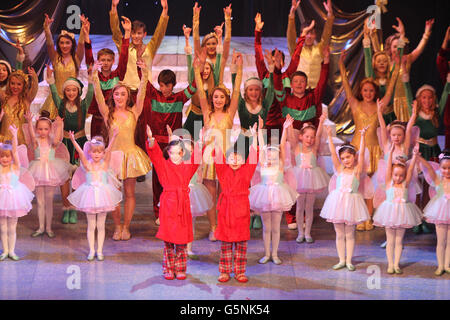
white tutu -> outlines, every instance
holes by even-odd
[[[80,186],[68,196],[68,201],[79,210],[89,214],[93,214],[113,211],[122,200],[122,192],[112,185],[107,183],[108,180],[107,173],[103,171],[102,181],[93,181],[89,178],[90,172],[87,173],[87,181]]]
[[[375,226],[393,228],[411,228],[418,225],[422,223],[422,213],[415,203],[407,202],[402,202],[398,203],[387,200],[385,200],[378,208],[375,213],[373,219],[373,223]]]
[[[369,213],[365,201],[360,193],[341,192],[337,188],[328,195],[321,211],[320,216],[329,222],[336,223],[344,223],[348,225],[352,225],[361,223],[369,219]]]
[[[72,165],[70,163],[59,158],[54,158],[56,159],[46,161],[36,160],[31,161],[28,170],[32,175],[35,181],[35,186],[59,186],[64,184],[70,177],[70,173],[72,169]]]
[[[424,217],[427,222],[437,224],[450,224],[450,200],[443,195],[439,196],[439,194],[430,200],[430,201],[424,209]]]
[[[306,168],[299,167],[295,167],[294,169],[297,182],[297,191],[300,193],[319,193],[326,189],[328,186],[330,178],[326,172],[320,167]]]
[[[190,199],[190,204],[191,212],[192,216],[200,216],[205,214],[209,210],[213,207],[212,197],[205,186],[201,184],[194,183],[189,185],[190,191],[189,195]]]
[[[263,168],[261,170],[261,178],[262,182],[250,188],[249,199],[250,205],[250,209],[259,213],[262,212],[268,212],[272,211],[277,212],[289,211],[296,201],[298,194],[295,190],[285,183],[283,181],[283,174],[276,168]]]
[[[15,174],[11,174],[11,182],[8,184],[0,184],[0,217],[4,217],[17,218],[27,215],[32,208],[31,202],[34,197],[34,195],[24,184],[20,182]]]

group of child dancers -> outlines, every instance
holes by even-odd
[[[408,54],[403,53],[406,41],[404,27],[400,20],[395,37],[389,39],[391,46],[377,52],[375,35],[368,27],[364,28],[364,49],[366,60],[366,77],[359,85],[358,95],[354,96],[346,75],[344,52],[339,62],[343,85],[355,124],[353,142],[334,147],[332,128],[324,125],[328,112],[322,112],[322,97],[328,76],[330,51],[328,47],[334,18],[331,0],[326,1],[327,21],[320,43],[315,42],[314,21],[303,29],[298,41],[292,44],[291,62],[283,73],[284,55],[278,50],[263,52],[261,46],[262,19],[259,13],[255,19],[255,58],[259,76],[245,80],[243,97],[240,92],[244,57],[233,49],[231,69],[233,84],[232,94],[222,83],[224,68],[229,54],[231,34],[231,5],[224,9],[226,33],[222,43],[223,25],[218,26],[200,42],[199,19],[201,7],[194,5],[192,29],[183,25],[190,83],[185,90],[173,94],[176,79],[173,70],[162,70],[158,76],[159,90],[151,84],[151,63],[165,33],[169,17],[167,0],[161,0],[163,11],[151,41],[146,46],[141,42],[146,35],[146,25],[122,16],[123,38],[120,30],[117,9],[120,0],[113,0],[110,18],[114,41],[120,53],[117,69],[113,70],[114,52],[108,49],[99,50],[95,63],[89,38],[90,21],[82,15],[82,28],[77,46],[73,34],[63,31],[54,45],[50,29],[52,21],[46,14],[44,27],[52,70],[48,64],[46,74],[51,93],[37,118],[30,113],[30,106],[37,92],[38,80],[33,68],[28,68],[28,75],[22,71],[23,49],[17,44],[18,54],[15,72],[7,61],[0,61],[1,142],[0,147],[0,217],[3,252],[0,259],[20,260],[15,251],[17,219],[31,212],[35,190],[39,227],[31,236],[55,237],[52,228],[54,190],[60,186],[63,203],[62,223],[77,223],[76,210],[87,213],[88,260],[104,260],[105,221],[108,212],[112,212],[115,227],[113,240],[130,240],[130,225],[135,207],[135,185],[138,177],[145,176],[152,168],[153,204],[159,227],[156,237],[164,241],[163,272],[166,279],[186,279],[187,256],[194,257],[192,250],[194,217],[207,214],[211,228],[209,239],[222,241],[219,263],[219,282],[229,281],[232,272],[238,282],[246,282],[247,242],[250,238],[251,212],[262,217],[264,254],[259,263],[282,263],[278,253],[282,214],[294,210],[298,231],[297,243],[312,243],[313,206],[317,194],[329,190],[319,216],[334,224],[339,261],[332,269],[356,270],[352,260],[355,244],[355,230],[371,230],[375,225],[386,229],[387,274],[402,273],[399,263],[405,229],[421,226],[423,219],[436,225],[438,267],[434,274],[450,273],[450,152],[440,150],[437,140],[437,130],[450,90],[449,75],[439,105],[433,88],[427,85],[420,87],[413,102],[408,72],[411,63],[417,58],[430,35],[433,21],[427,21],[422,47]],[[325,129],[334,170],[331,179],[319,163],[320,137]],[[77,77],[84,53],[89,70],[89,83],[86,96],[82,99],[83,84]],[[293,0],[289,16],[288,39],[295,33],[295,12],[301,1]],[[415,204],[417,194],[428,193],[429,183],[431,197],[423,211]],[[450,34],[448,29],[439,56],[448,63],[447,44]],[[85,123],[87,114],[92,114],[91,139],[86,138]],[[186,122],[182,124],[183,105],[190,100]],[[232,130],[236,111],[240,121],[240,130]],[[188,41],[191,30],[194,37],[194,56]],[[125,215],[121,224],[120,205],[123,199]],[[275,135],[276,129],[282,130],[280,141]],[[94,242],[97,228],[97,250]]]

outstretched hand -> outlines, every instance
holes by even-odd
[[[254,20],[255,22],[255,30],[257,31],[261,31],[263,27],[264,23],[262,20],[261,15],[260,13],[257,13]]]
[[[147,135],[148,139],[152,139],[152,133],[151,129],[149,125],[147,125],[146,130]]]
[[[288,114],[286,117],[286,118],[283,125],[283,129],[288,129],[286,128],[291,127],[294,121],[294,120],[291,115]]]

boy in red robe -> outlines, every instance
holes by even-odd
[[[222,241],[219,268],[220,275],[217,281],[226,282],[230,279],[230,273],[234,272],[236,281],[247,283],[248,279],[245,274],[247,261],[247,242],[250,238],[250,216],[249,191],[250,183],[257,165],[257,144],[256,129],[257,123],[255,123],[252,129],[253,143],[249,151],[249,155],[245,164],[245,150],[238,150],[238,148],[232,148],[227,152],[226,159],[219,145],[216,145],[215,160],[216,172],[220,185],[222,191],[219,197],[218,204],[218,223],[215,232],[215,237]],[[234,259],[234,269],[233,266],[233,257]]]

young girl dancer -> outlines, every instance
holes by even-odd
[[[30,235],[36,237],[43,235],[45,230],[50,239],[55,236],[51,228],[53,213],[53,204],[54,188],[63,184],[68,180],[71,169],[70,163],[59,158],[55,157],[55,150],[61,142],[63,127],[63,120],[58,116],[53,125],[56,126],[55,135],[51,137],[52,125],[52,121],[47,117],[49,112],[43,111],[41,116],[36,122],[35,129],[32,124],[32,117],[30,111],[25,115],[28,122],[28,129],[31,141],[31,148],[33,149],[35,159],[29,163],[29,170],[35,180],[36,190],[36,194],[38,209],[39,228]]]
[[[222,241],[219,268],[220,275],[217,281],[226,282],[230,280],[230,273],[234,271],[235,279],[240,282],[247,282],[248,279],[245,274],[247,259],[246,255],[247,251],[247,242],[250,238],[250,217],[249,192],[250,182],[257,166],[257,138],[256,133],[257,123],[252,127],[253,133],[253,141],[246,163],[245,161],[245,152],[240,148],[231,148],[227,151],[226,156],[223,154],[222,143],[216,140],[216,146],[218,151],[214,157],[217,175],[222,191],[219,198],[218,205],[218,225],[214,235],[217,239]],[[233,244],[235,249],[233,255]]]
[[[450,150],[444,150],[444,152],[439,155],[439,171],[435,172],[431,166],[424,158],[420,157],[419,158],[422,164],[426,167],[430,177],[437,192],[424,209],[424,216],[427,221],[436,225],[437,242],[436,251],[438,266],[435,272],[435,275],[440,276],[445,272],[450,273]]]
[[[261,177],[261,183],[251,187],[249,196],[250,208],[262,216],[263,224],[263,235],[265,256],[259,260],[259,263],[264,264],[271,260],[278,265],[282,263],[278,256],[278,249],[280,238],[280,227],[282,215],[284,211],[288,211],[294,205],[298,195],[291,187],[283,182],[285,151],[285,145],[287,138],[287,127],[291,126],[293,122],[293,118],[288,115],[283,127],[283,133],[280,146],[265,145],[263,133],[262,129],[264,125],[263,120],[260,116],[259,121],[258,136],[260,152],[259,156]],[[272,255],[270,249],[270,244],[272,241]]]
[[[108,147],[106,148],[102,137],[98,136],[93,137],[87,144],[87,155],[75,139],[75,133],[69,130],[69,136],[72,143],[78,154],[86,174],[86,182],[77,188],[74,192],[69,195],[68,199],[77,209],[86,213],[88,225],[87,228],[87,237],[90,250],[86,260],[93,261],[95,254],[95,230],[97,227],[97,258],[100,262],[104,260],[103,247],[105,236],[105,223],[107,212],[114,211],[116,207],[122,200],[122,193],[113,185],[108,182],[112,147],[119,130],[115,127],[112,131],[112,135]]]
[[[82,148],[87,140],[85,130],[85,123],[87,110],[92,101],[93,97],[92,70],[89,76],[89,82],[88,91],[84,99],[81,99],[83,85],[81,81],[75,78],[70,77],[63,83],[63,94],[62,99],[59,95],[55,83],[55,79],[53,75],[53,70],[47,64],[47,82],[49,83],[53,101],[57,109],[59,117],[63,118],[64,122],[64,129],[63,142],[66,146],[69,152],[71,165],[77,165],[78,161],[75,157],[75,148],[70,139],[69,131],[75,131],[74,135],[77,142]],[[63,212],[62,223],[65,224],[69,223],[73,224],[77,223],[77,212],[67,199],[70,192],[70,181],[68,181],[62,186],[61,191],[63,203]]]
[[[352,259],[355,243],[355,224],[361,223],[369,219],[369,212],[362,196],[358,191],[361,173],[363,175],[365,144],[365,137],[368,127],[363,127],[360,133],[361,137],[359,156],[355,147],[350,144],[345,144],[340,147],[337,154],[333,141],[331,128],[327,127],[328,138],[332,161],[334,168],[338,175],[336,185],[336,189],[331,192],[326,199],[321,212],[320,216],[328,221],[333,223],[336,233],[336,243],[339,259],[339,263],[333,266],[333,270],[337,270],[346,267],[350,271],[354,271],[355,267],[352,263]]]
[[[395,149],[395,144],[392,144],[387,161],[386,178],[386,199],[378,208],[374,217],[374,226],[385,227],[387,239],[386,252],[388,263],[387,273],[392,274],[394,273],[399,274],[403,273],[399,266],[401,256],[403,247],[403,237],[406,229],[420,224],[422,219],[422,214],[420,210],[414,202],[410,202],[408,190],[414,171],[419,149],[418,145],[414,148],[412,161],[407,168],[405,163],[399,162],[393,164],[393,156]],[[415,193],[412,198],[415,199]]]
[[[319,124],[317,128],[313,125],[309,123],[304,123],[301,129],[298,137],[299,143],[292,147],[295,157],[296,165],[294,169],[297,182],[297,191],[300,195],[297,199],[296,214],[296,218],[298,230],[298,236],[295,242],[300,243],[306,240],[307,244],[315,242],[311,236],[311,229],[313,221],[313,208],[316,194],[327,188],[330,178],[325,171],[321,167],[317,166],[317,155],[320,144],[320,139],[322,132],[323,124],[327,117],[327,113],[322,113]],[[305,229],[303,226],[305,223]]]
[[[148,142],[147,151],[154,166],[163,187],[163,191],[160,198],[160,225],[156,237],[164,241],[164,248],[163,271],[165,279],[173,281],[174,277],[180,280],[186,279],[186,244],[193,241],[192,214],[191,216],[189,193],[189,183],[198,168],[198,158],[194,162],[195,157],[191,157],[190,162],[184,162],[183,159],[186,151],[183,142],[179,139],[172,140],[164,151],[168,153],[168,159],[165,158],[158,144],[152,136],[151,128],[148,125],[147,130]]]
[[[142,75],[139,89],[136,100],[136,104],[133,104],[131,95],[130,88],[122,83],[118,83],[112,90],[108,104],[106,104],[102,93],[98,76],[98,70],[93,69],[93,76],[95,95],[100,112],[104,120],[107,129],[111,133],[112,127],[116,126],[120,129],[117,137],[112,145],[112,151],[119,150],[123,151],[123,156],[122,169],[118,179],[123,180],[123,186],[125,194],[124,207],[124,225],[121,224],[120,205],[112,214],[115,226],[115,230],[113,236],[113,240],[129,240],[131,236],[129,229],[136,203],[135,196],[135,192],[136,178],[149,172],[151,168],[148,156],[135,143],[134,136],[137,120],[142,112],[145,97],[146,85],[148,80],[149,72],[145,65],[141,65]]]
[[[8,257],[16,262],[19,258],[15,252],[17,222],[19,217],[25,216],[32,208],[31,202],[34,197],[33,193],[23,183],[19,181],[20,171],[20,167],[19,158],[17,150],[17,140],[18,128],[12,125],[10,129],[13,139],[12,145],[8,142],[0,144],[0,217],[1,239],[3,248],[3,252],[0,256],[0,262]]]

